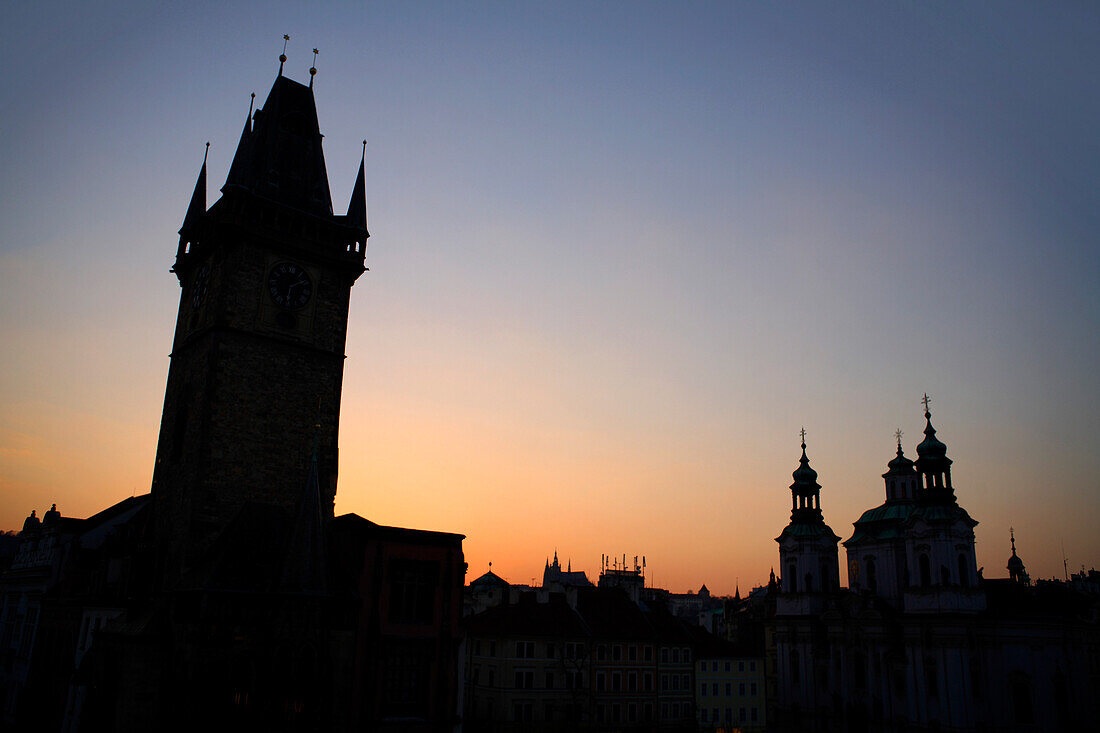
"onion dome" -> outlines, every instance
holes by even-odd
[[[944,473],[953,462],[946,456],[947,446],[936,437],[936,432],[930,421],[930,413],[926,405],[925,415],[926,419],[926,426],[924,432],[925,438],[917,447],[918,459],[915,464],[918,471],[923,474],[930,473]]]
[[[801,443],[802,453],[799,466],[792,474],[794,481],[789,488],[797,494],[803,496],[814,494],[821,487],[817,482],[818,473],[810,467],[808,458],[806,452],[806,443]]]
[[[31,514],[25,519],[22,531],[25,532],[37,532],[40,527],[40,521],[36,515],[36,511],[32,509]]]
[[[907,476],[916,474],[915,463],[904,456],[902,447],[899,438],[896,457],[888,463],[888,471],[883,476],[884,478],[895,476]]]

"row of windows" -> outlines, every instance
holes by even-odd
[[[747,693],[754,696],[758,694],[758,682],[746,683],[741,681],[738,685],[738,695],[742,697]],[[702,697],[708,696],[708,687],[712,696],[719,696],[720,683],[716,682],[711,683],[703,682],[700,685],[700,693]],[[732,696],[732,683],[727,681],[724,685],[725,695]]]
[[[599,644],[596,648],[596,656],[599,661],[606,661],[610,655],[611,661],[622,661],[625,653],[626,661],[653,661],[653,647],[646,645],[611,645]],[[544,645],[544,655],[540,658],[557,659],[559,650],[565,659],[582,659],[588,654],[584,644],[570,642],[560,645],[550,642]],[[660,651],[660,662],[678,664],[691,662],[691,649],[687,647],[663,647]],[[515,658],[526,659],[539,658],[535,641],[516,641],[512,647]],[[473,644],[473,655],[481,656],[484,649],[491,658],[497,656],[497,643],[494,639],[483,644],[481,639],[474,639]]]
[[[718,708],[711,708],[708,715],[708,708],[700,708],[699,715],[700,721],[704,723],[722,723],[733,724],[733,708],[728,707],[724,709],[724,721],[721,716],[722,709]],[[758,707],[740,707],[738,710],[738,722],[742,723],[749,722],[759,722],[759,711]]]
[[[719,672],[719,661],[715,660],[709,663],[711,672]],[[746,661],[739,661],[737,664],[738,668],[737,672],[746,672]],[[724,662],[724,671],[728,673],[732,671],[732,662],[728,660]],[[707,672],[708,668],[708,662],[704,660],[700,662],[700,672]],[[748,661],[748,669],[751,673],[756,671],[756,661]]]
[[[550,642],[543,646],[544,654],[542,658],[551,659],[558,659],[558,653],[562,652],[562,658],[569,660],[582,659],[587,655],[587,649],[584,643],[568,642],[560,645]],[[525,659],[539,658],[535,641],[517,641],[512,648],[516,658]],[[485,649],[487,655],[493,657],[497,656],[497,644],[495,640],[484,643],[479,639],[474,639],[473,644],[473,654],[480,657]]]

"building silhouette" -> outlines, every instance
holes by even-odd
[[[334,516],[340,403],[350,290],[363,272],[367,237],[364,159],[360,164],[346,215],[334,215],[312,87],[284,77],[281,67],[264,104],[247,117],[221,196],[208,208],[205,158],[180,233],[173,269],[181,292],[150,494],[126,500],[88,519],[64,518],[54,508],[39,522],[33,511],[20,534],[13,563],[1,578],[0,696],[4,727],[13,730],[450,730],[459,724],[461,609],[465,570],[460,535],[381,526],[353,514]]]
[[[1013,541],[1008,580],[986,580],[975,566],[975,521],[957,501],[946,445],[936,437],[926,399],[924,440],[917,446],[917,461],[905,458],[899,436],[897,453],[884,474],[885,502],[861,514],[845,546],[850,589],[838,588],[838,537],[824,524],[816,472],[810,467],[805,444],[792,486],[792,519],[778,539],[783,576],[772,587],[776,610],[765,628],[774,657],[774,721],[780,730],[916,731],[921,730],[1082,730],[1095,728],[1100,687],[1100,595],[1078,592],[1062,582],[1031,585]]]

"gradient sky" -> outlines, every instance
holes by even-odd
[[[315,89],[335,208],[343,214],[366,137],[370,270],[353,288],[344,385],[338,508],[383,523],[464,533],[470,580],[492,567],[512,582],[530,582],[554,549],[595,578],[601,554],[645,555],[653,582],[679,592],[705,584],[720,593],[761,583],[779,558],[775,538],[787,522],[801,425],[820,479],[825,520],[846,539],[861,511],[883,502],[883,474],[898,426],[910,457],[923,429],[921,394],[927,390],[961,503],[977,521],[978,561],[989,577],[1005,577],[1010,525],[1032,576],[1061,576],[1063,544],[1071,570],[1100,562],[1100,347],[1100,7],[1093,3],[729,3],[39,3],[5,3],[0,119],[0,527],[16,529],[32,508],[83,517],[149,487],[179,288],[169,269],[205,142],[210,141],[210,202],[217,198],[254,90],[262,102],[276,73],[283,32],[291,34],[286,75],[305,83],[314,45],[321,49]]]

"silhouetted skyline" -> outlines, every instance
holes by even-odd
[[[177,297],[168,269],[206,141],[210,141],[210,199],[224,181],[252,90],[262,95],[276,74],[283,33],[290,33],[286,76],[305,83],[318,46],[316,87],[333,200],[347,201],[365,137],[370,269],[352,295],[344,386],[337,507],[389,524],[462,531],[472,579],[488,567],[516,583],[538,575],[555,548],[578,569],[596,570],[601,553],[644,555],[657,585],[725,592],[767,580],[804,424],[826,521],[845,539],[861,510],[876,503],[898,426],[907,452],[919,443],[925,390],[954,460],[956,492],[977,519],[977,559],[989,578],[1005,576],[1010,524],[1033,577],[1061,576],[1063,541],[1071,571],[1100,557],[1097,433],[1098,234],[1100,17],[1095,6],[887,7],[872,4],[813,10],[773,4],[344,5],[339,7],[38,4],[9,8],[0,186],[0,332],[4,339],[0,456],[0,527],[17,529],[31,507],[79,517],[149,487]]]

